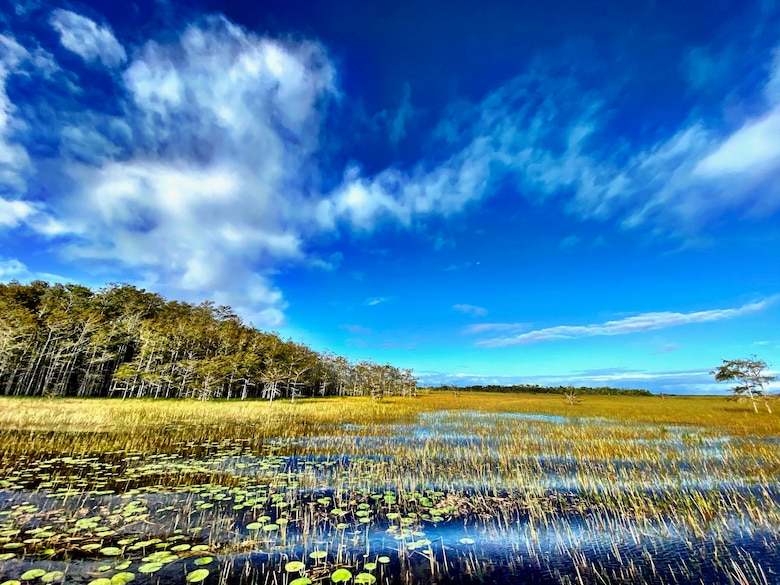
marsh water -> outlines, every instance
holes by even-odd
[[[49,454],[43,458],[3,460],[0,469],[0,583],[72,583],[102,585],[191,582],[302,585],[310,582],[588,584],[634,583],[685,584],[772,584],[780,582],[780,485],[777,481],[777,439],[730,436],[692,428],[626,424],[603,419],[467,412],[437,412],[420,415],[415,423],[376,426],[340,425],[307,436],[257,441],[182,442],[157,453]]]

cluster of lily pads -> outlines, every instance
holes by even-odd
[[[780,494],[776,474],[780,464],[775,442],[686,429],[620,424],[598,419],[439,412],[421,415],[416,425],[344,425],[327,434],[260,440],[178,441],[152,453],[118,451],[0,460],[0,585],[74,582],[85,585],[124,585],[130,581],[210,583],[256,582],[301,585],[320,582],[368,584],[381,583],[473,582],[514,579],[526,583],[741,583],[769,583],[780,574]]]

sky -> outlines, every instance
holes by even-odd
[[[641,388],[670,393],[725,393],[709,373],[726,359],[756,356],[780,371],[780,2],[772,0],[643,1],[295,0],[253,2],[145,0],[79,2],[0,0],[0,280],[78,282],[95,288],[124,281],[178,300],[227,304],[255,326],[343,356],[412,368],[423,384],[553,384]]]

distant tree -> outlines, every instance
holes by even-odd
[[[582,402],[581,398],[577,394],[576,389],[570,386],[566,388],[563,394],[565,401],[569,404],[574,405],[578,404]]]
[[[723,364],[711,372],[717,382],[734,382],[738,384],[729,390],[733,393],[732,399],[739,400],[748,399],[751,403],[755,412],[758,412],[758,404],[762,403],[768,412],[772,412],[769,403],[769,395],[765,386],[777,378],[764,373],[767,367],[766,361],[758,359],[755,355],[748,359],[723,360]]]

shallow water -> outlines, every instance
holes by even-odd
[[[131,577],[134,583],[177,583],[204,574],[205,583],[291,583],[301,575],[328,583],[337,568],[347,568],[358,582],[401,583],[705,583],[709,584],[780,583],[780,485],[770,469],[777,469],[776,440],[698,434],[687,427],[632,426],[604,420],[527,415],[440,412],[422,415],[416,425],[345,426],[337,432],[255,445],[245,441],[179,445],[178,452],[151,455],[119,453],[97,457],[62,457],[39,461],[2,461],[0,480],[0,583],[25,576],[28,583],[62,582],[120,585]],[[303,561],[303,570],[286,571],[288,562]],[[37,568],[48,574],[29,576]]]

